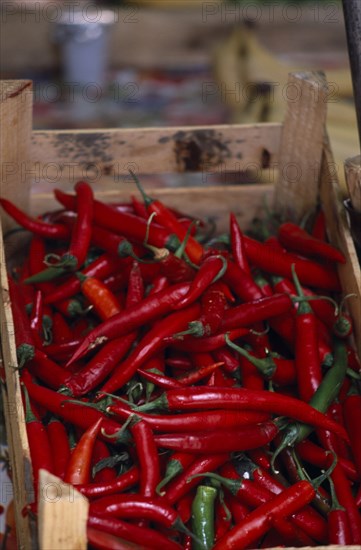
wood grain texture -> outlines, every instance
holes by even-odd
[[[24,413],[22,403],[18,372],[14,369],[17,365],[15,338],[16,326],[13,319],[10,301],[1,226],[0,227],[0,278],[1,292],[0,307],[1,329],[1,351],[5,370],[6,384],[3,388],[4,400],[4,412],[6,419],[6,426],[9,448],[9,452],[12,470],[17,533],[19,549],[29,550],[33,547],[29,521],[28,517],[23,517],[22,512],[23,508],[34,499],[30,454],[27,438]]]
[[[326,116],[327,83],[323,72],[300,73],[290,74],[287,89],[288,105],[281,138],[279,163],[280,167],[280,178],[276,186],[274,200],[274,208],[285,218],[298,221],[313,208],[317,201]]]
[[[354,325],[354,336],[359,357],[361,357],[361,274],[360,267],[354,243],[351,236],[345,210],[343,203],[343,198],[337,178],[334,169],[334,165],[332,153],[326,140],[323,154],[321,175],[320,194],[321,202],[324,209],[330,241],[342,251],[346,258],[347,264],[338,264],[338,271],[344,295],[349,294],[355,294],[353,298],[348,299],[347,306],[351,314]]]
[[[144,174],[195,172],[214,173],[218,170],[239,172],[247,169],[260,170],[277,162],[281,129],[281,125],[272,123],[264,125],[227,125],[192,127],[132,129],[117,129],[93,131],[35,131],[32,135],[32,172],[34,178],[53,181],[66,172],[73,179],[95,174],[98,181],[104,176],[111,176],[115,178],[127,173],[130,167],[136,172]]]
[[[356,211],[361,213],[361,156],[345,159],[345,173],[346,181],[350,199],[353,207]]]
[[[5,80],[0,82],[0,156],[1,160],[0,187],[0,195],[15,200],[20,208],[27,208],[29,184],[28,163],[30,156],[30,143],[32,128],[32,82],[28,80],[11,81]],[[3,228],[4,231],[13,224],[9,218],[5,216]],[[21,192],[19,192],[19,182],[21,186]]]
[[[39,546],[40,550],[86,550],[87,546],[86,528],[89,504],[88,500],[71,485],[65,483],[57,477],[44,470],[39,470],[39,509],[38,530]]]
[[[361,42],[360,38],[361,34],[361,4],[359,0],[343,0],[343,7],[349,54],[350,63],[352,75],[356,112],[358,124],[360,146],[361,144]]]

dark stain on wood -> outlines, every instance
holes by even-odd
[[[165,144],[163,143],[168,143],[171,138],[168,136],[165,136],[161,137],[158,141],[158,143]]]
[[[111,175],[113,172],[113,165],[104,165],[103,168],[103,175]]]
[[[18,96],[23,90],[29,87],[32,87],[32,82],[26,82],[25,84],[8,95],[9,98],[13,98]]]
[[[111,163],[113,159],[112,155],[109,154],[110,148],[110,137],[103,133],[86,133],[82,134],[76,133],[60,133],[50,137],[53,141],[53,146],[57,151],[60,159],[65,159],[70,162],[89,163]]]
[[[179,172],[193,172],[202,171],[205,167],[208,168],[219,166],[225,159],[231,157],[231,153],[227,144],[222,139],[222,134],[214,130],[206,129],[208,130],[188,131],[190,132],[182,131],[176,132],[172,137],[174,141],[174,149],[176,157],[177,168]]]
[[[261,159],[262,169],[266,169],[270,167],[270,162],[271,156],[270,152],[266,149],[264,148],[262,151]]]

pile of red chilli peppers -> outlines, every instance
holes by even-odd
[[[242,233],[235,216],[230,214],[230,232],[216,239],[197,239],[203,224],[142,193],[144,201],[134,196],[128,203],[106,204],[94,198],[90,185],[78,181],[74,195],[54,190],[60,209],[33,219],[5,199],[0,199],[1,207],[23,228],[32,233],[29,253],[23,265],[13,269],[8,279],[15,324],[17,354],[34,480],[34,497],[27,513],[37,514],[39,468],[43,468],[76,487],[90,502],[87,530],[89,548],[113,549],[220,550],[332,544],[361,544],[361,416],[360,365],[352,344],[352,323],[345,306],[350,297],[341,296],[336,264],[345,261],[341,252],[327,243],[324,216],[319,211],[309,232],[290,222],[280,224],[277,234],[261,242]]]

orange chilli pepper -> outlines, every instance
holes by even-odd
[[[93,306],[95,311],[103,321],[112,317],[121,311],[122,308],[117,298],[102,281],[94,277],[88,277],[78,271],[77,276],[81,282],[81,290],[83,294]]]

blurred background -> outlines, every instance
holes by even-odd
[[[301,69],[324,69],[329,80],[328,111],[328,127],[336,160],[341,162],[357,152],[357,135],[341,2],[328,0],[308,1],[265,0],[213,1],[183,0],[90,1],[4,0],[1,5],[1,78],[31,78],[34,82],[34,127],[40,129],[115,127],[170,126],[279,121],[283,119],[286,95],[285,85],[288,71]]]

